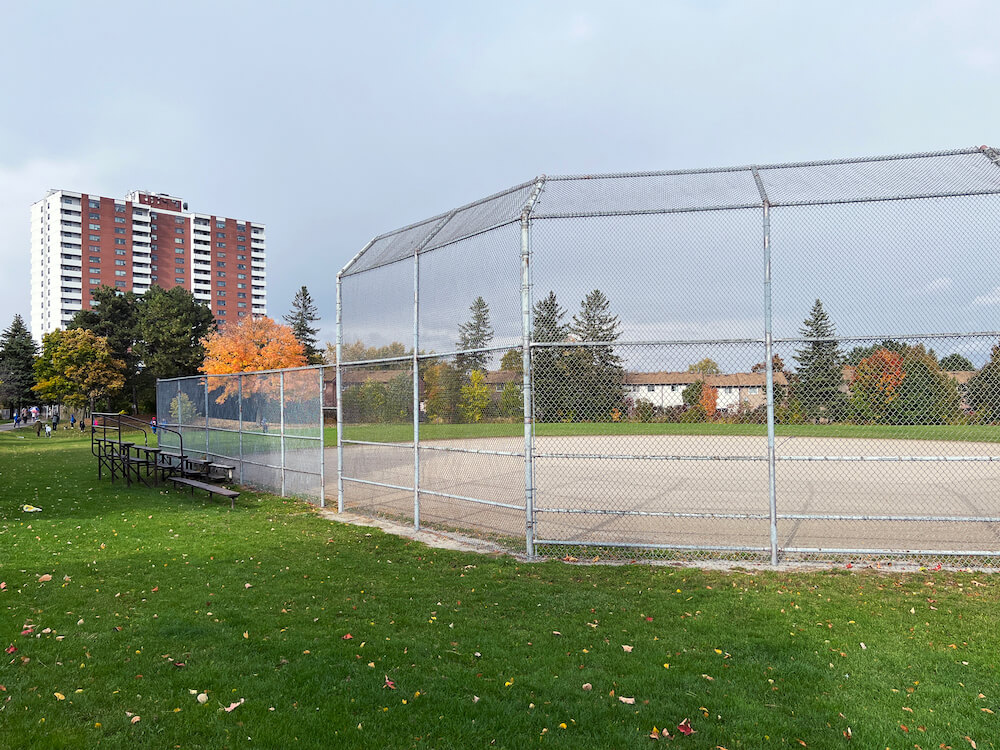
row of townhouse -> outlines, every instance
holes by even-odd
[[[698,381],[717,390],[717,410],[733,411],[741,407],[753,410],[766,403],[766,376],[765,372],[709,375],[688,372],[658,371],[654,372],[625,372],[623,384],[625,396],[636,402],[644,400],[661,409],[683,406],[683,390]],[[367,371],[345,367],[342,374],[344,388],[362,384],[369,380],[385,384],[397,377],[411,378],[410,373],[405,371]],[[494,400],[498,400],[507,384],[513,383],[520,388],[522,381],[521,373],[511,370],[491,370],[486,373],[485,382]],[[955,381],[963,398],[963,408],[967,408],[965,401],[965,387],[977,371],[947,371],[946,375]],[[855,377],[855,367],[844,366],[841,392],[848,393],[850,383]],[[336,405],[335,384],[328,380],[323,405],[331,407]],[[783,372],[774,372],[774,386],[787,386],[789,381]],[[421,399],[424,385],[421,380]]]

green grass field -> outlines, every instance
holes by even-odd
[[[934,440],[969,442],[1000,442],[1000,427],[993,425],[935,425],[917,426],[822,424],[778,425],[775,429],[776,436],[839,438]],[[535,427],[536,436],[629,435],[711,435],[766,436],[765,425],[713,423],[647,423],[621,422],[617,423],[538,423]],[[493,437],[523,436],[523,425],[519,423],[482,423],[478,424],[422,424],[420,428],[421,440],[463,439]],[[410,442],[412,438],[412,424],[357,424],[344,426],[345,439],[379,442]],[[336,427],[326,427],[324,443],[327,447],[336,445]]]
[[[538,564],[438,550],[373,530],[326,521],[309,505],[246,492],[231,513],[226,503],[159,488],[130,488],[98,480],[85,438],[61,431],[50,441],[24,430],[0,433],[0,638],[0,748],[469,747],[645,748],[659,744],[649,737],[654,727],[678,737],[670,743],[689,748],[995,748],[1000,746],[1000,600],[997,577],[981,573],[896,573],[835,569],[817,572],[707,571],[669,567]],[[685,718],[695,734],[677,736]],[[43,510],[27,514],[25,502]]]

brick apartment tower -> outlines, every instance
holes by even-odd
[[[34,338],[40,342],[42,335],[69,323],[77,310],[91,308],[90,289],[104,285],[143,294],[153,283],[167,289],[179,285],[193,292],[195,298],[209,305],[219,324],[251,315],[266,315],[265,224],[190,212],[180,198],[134,190],[121,200],[54,189],[31,207],[31,327]]]

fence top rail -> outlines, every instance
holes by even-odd
[[[362,273],[502,227],[520,216],[529,203],[519,208],[514,203],[527,197],[519,193],[539,184],[553,188],[543,192],[531,219],[619,216],[762,208],[766,202],[773,206],[797,207],[936,198],[1000,195],[1000,157],[992,147],[978,147],[889,155],[695,169],[542,176],[461,206],[375,237],[339,272],[338,277]],[[906,162],[942,160],[929,169],[927,164],[906,167]],[[458,217],[477,215],[468,222]]]

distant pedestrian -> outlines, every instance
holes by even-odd
[[[51,426],[53,430],[57,430],[60,418],[58,412],[56,412],[52,415],[51,422]]]
[[[53,426],[49,423],[45,423],[44,426],[45,433],[47,438],[52,438]]]
[[[269,425],[266,417],[262,417],[260,422],[261,428],[263,433],[267,434]]]
[[[76,419],[75,414],[71,414],[70,421],[70,428],[71,430],[75,428],[76,424]]]
[[[79,423],[79,428],[81,432],[84,432],[86,428],[87,424],[85,419],[81,419]]]
[[[40,420],[36,422],[36,437],[40,437],[42,428],[42,424]]]
[[[150,424],[153,435],[156,435],[157,431],[157,421],[155,416],[151,418]]]

